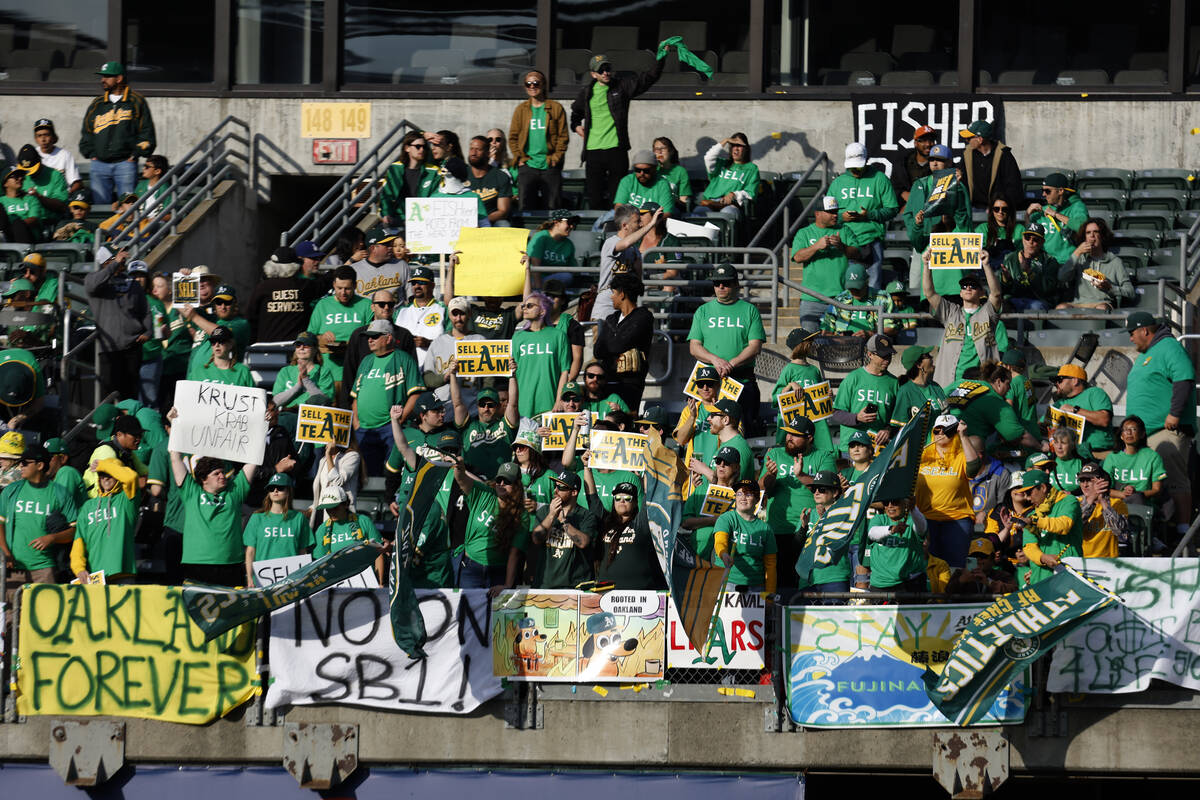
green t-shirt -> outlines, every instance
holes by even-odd
[[[254,560],[265,560],[300,555],[309,551],[314,545],[312,532],[306,515],[292,509],[285,514],[266,512],[256,512],[249,517],[242,535],[242,542],[245,547],[253,547],[255,551]]]
[[[1078,458],[1071,459],[1056,459],[1054,470],[1048,475],[1051,485],[1067,493],[1075,493],[1078,489],[1077,475],[1082,466],[1082,459]]]
[[[329,331],[333,332],[337,342],[346,342],[354,331],[372,321],[371,302],[368,298],[356,295],[352,297],[350,305],[343,305],[332,295],[328,295],[318,300],[312,312],[307,330],[317,336]],[[341,364],[344,352],[339,348],[327,354],[326,361],[337,382],[343,380]]]
[[[836,466],[836,453],[831,450],[811,449],[809,453],[796,457],[789,455],[783,447],[772,447],[766,454],[763,468],[759,476],[760,480],[767,473],[766,459],[770,459],[778,465],[774,486],[768,494],[766,503],[767,521],[778,536],[792,536],[799,525],[803,508],[815,508],[815,499],[811,491],[794,472],[797,463],[802,474],[811,476],[822,470],[834,470]]]
[[[323,557],[364,541],[380,542],[381,538],[372,520],[365,514],[350,515],[345,521],[338,522],[328,515],[318,530],[313,533],[316,542],[313,552],[314,559]]]
[[[594,82],[589,103],[591,120],[590,127],[587,132],[586,149],[591,150],[613,149],[619,147],[619,138],[615,123],[608,105],[608,98],[609,86],[599,82]]]
[[[545,105],[535,106],[531,106],[531,112],[529,128],[525,149],[527,157],[526,166],[539,170],[546,169],[548,152],[547,141],[547,118]]]
[[[740,458],[738,479],[755,478],[755,462],[753,453],[746,439],[740,434],[736,434],[724,442],[718,442],[707,463],[709,467],[715,468],[714,461],[718,452],[725,447],[731,447],[739,453]]]
[[[509,550],[501,544],[501,532],[495,529],[496,518],[499,512],[499,500],[492,487],[476,483],[466,499],[468,519],[464,536],[465,553],[467,557],[479,564],[490,567],[507,565]],[[523,512],[519,518],[517,529],[510,532],[509,545],[523,552],[527,552],[532,524],[528,514]]]
[[[81,507],[88,498],[88,492],[81,473],[75,468],[69,465],[63,465],[55,474],[53,482],[63,487],[74,501],[77,507]]]
[[[240,317],[226,319],[217,319],[213,320],[218,326],[228,328],[233,335],[235,347],[235,357],[240,358],[244,356],[248,347],[251,342],[252,334],[248,321]],[[189,380],[193,371],[208,361],[212,355],[212,348],[211,343],[206,336],[197,341],[189,353],[188,360],[188,368]]]
[[[107,577],[137,574],[134,540],[137,518],[137,509],[133,502],[119,489],[113,494],[90,499],[80,508],[75,535],[75,539],[81,539],[86,549],[86,561],[89,572],[105,571]]]
[[[459,430],[463,445],[464,459],[469,469],[476,474],[489,479],[494,476],[500,465],[512,459],[512,445],[517,432],[501,416],[490,424],[485,424],[477,418],[472,418]]]
[[[1097,386],[1089,386],[1073,398],[1054,398],[1051,405],[1056,408],[1066,405],[1090,411],[1107,411],[1111,413],[1113,409],[1112,401],[1104,390]],[[1113,433],[1112,427],[1102,427],[1095,425],[1089,421],[1084,424],[1082,442],[1090,452],[1112,449],[1119,446]]]
[[[806,388],[825,381],[819,369],[816,365],[789,363],[782,369],[771,394],[775,414],[778,418],[778,396],[786,390],[789,384],[795,382]],[[827,420],[820,420],[814,423],[813,448],[820,450],[834,450]],[[777,428],[776,435],[776,444],[782,444],[784,440],[784,432]]]
[[[0,194],[0,203],[8,215],[21,220],[34,219],[42,221],[46,220],[48,215],[44,207],[36,197],[23,194],[12,198]]]
[[[309,372],[309,377],[326,397],[333,401],[335,393],[335,380],[331,370],[325,361],[312,367]],[[272,394],[277,395],[290,389],[298,383],[298,365],[290,364],[281,369],[278,373],[272,389]],[[303,390],[283,408],[294,408],[309,401],[310,394]]]
[[[614,198],[614,204],[629,204],[641,209],[647,202],[655,202],[661,206],[666,215],[674,212],[677,198],[672,190],[670,183],[663,177],[656,175],[655,179],[650,186],[641,185],[634,173],[628,173],[620,180]]]
[[[709,524],[694,529],[694,550],[697,556],[711,562],[713,557],[713,526],[716,520],[714,516]],[[702,479],[700,484],[695,488],[684,503],[682,514],[682,518],[699,517],[703,505],[703,501],[710,485],[709,481]]]
[[[731,192],[746,191],[752,199],[757,197],[759,185],[759,169],[753,162],[737,163],[728,157],[719,156],[709,176],[710,180],[702,195],[704,199],[718,199]]]
[[[178,310],[173,307],[166,312],[169,329],[169,335],[165,349],[163,369],[165,374],[176,374],[182,371],[186,372],[186,368],[193,345],[187,322],[180,314]]]
[[[23,479],[6,486],[0,494],[0,520],[4,525],[4,535],[17,566],[27,570],[50,568],[55,566],[54,558],[56,547],[38,550],[31,546],[32,540],[47,534],[46,525],[47,518],[54,513],[61,513],[69,523],[77,519],[77,507],[67,491],[61,486],[49,480],[39,488]]]
[[[249,491],[250,485],[243,472],[239,469],[224,491],[214,495],[204,491],[192,475],[188,474],[179,488],[184,518],[182,564],[211,564],[224,565],[244,562],[244,551],[241,541],[241,505]]]
[[[535,477],[526,472],[522,472],[522,482],[525,489],[526,498],[533,498],[537,505],[536,518],[540,519],[544,518],[546,510],[554,495],[556,485],[553,479],[553,473],[545,469],[541,474]]]
[[[848,267],[848,259],[844,248],[836,247],[827,247],[818,252],[804,265],[801,285],[812,290],[833,298],[843,291],[844,275]],[[853,245],[853,235],[841,223],[829,228],[821,228],[814,223],[798,230],[793,238],[791,254],[808,248],[827,235],[837,235],[841,237],[843,244]],[[809,301],[809,296],[800,298]]]
[[[964,404],[950,402],[951,406],[958,409],[957,415],[967,427],[970,435],[980,437],[986,441],[994,432],[1004,441],[1012,442],[1020,439],[1025,430],[1013,408],[989,386],[975,381],[961,381],[950,394],[978,387],[987,387]]]
[[[665,178],[671,186],[671,190],[675,197],[680,198],[690,198],[692,195],[692,190],[690,184],[690,178],[685,168],[684,169],[681,164],[676,164],[664,172],[660,165],[658,174]]]
[[[372,429],[390,424],[390,410],[393,405],[403,405],[410,395],[423,392],[425,388],[421,373],[412,356],[405,351],[397,349],[385,356],[378,356],[373,353],[362,361],[358,369],[351,396],[356,401],[357,417],[360,428]]]
[[[185,522],[181,491],[175,484],[169,454],[169,446],[167,441],[163,441],[153,449],[148,467],[147,478],[147,486],[156,484],[164,487],[165,506],[163,526],[178,532],[183,532]]]
[[[242,363],[235,361],[229,369],[222,369],[213,362],[209,362],[190,369],[187,375],[187,380],[200,381],[245,387],[254,387],[255,383],[249,369]]]
[[[530,259],[539,259],[542,265],[565,266],[577,266],[576,251],[573,243],[568,237],[558,241],[546,230],[535,232],[529,242],[527,250]]]
[[[896,397],[896,401],[891,417],[891,426],[903,426],[917,413],[927,400],[933,401],[933,411],[935,415],[945,405],[946,397],[944,390],[932,380],[925,386],[919,385],[910,380],[899,386]]]
[[[1133,486],[1135,491],[1142,492],[1151,488],[1154,481],[1162,481],[1166,479],[1165,465],[1160,455],[1154,450],[1148,447],[1144,447],[1131,455],[1122,450],[1111,453],[1104,460],[1103,467],[1112,477],[1113,489],[1121,489],[1127,485]]]
[[[900,207],[891,183],[882,169],[874,165],[867,165],[860,179],[848,171],[840,175],[831,183],[827,193],[838,200],[839,213],[846,211],[862,211],[867,217],[866,221],[844,223],[844,227],[854,234],[854,243],[860,247],[884,238],[885,223],[895,217]]]
[[[630,410],[626,402],[618,395],[614,393],[598,400],[586,401],[583,409],[598,413],[602,418],[613,410],[609,406],[610,402],[616,404],[618,408],[626,413],[630,413]]]
[[[894,534],[890,529],[896,525],[886,514],[877,513],[872,515],[867,524],[867,542],[864,559],[871,572],[870,582],[873,587],[890,588],[925,574],[928,561],[924,549],[923,536],[916,531],[911,515],[905,516],[903,531]],[[871,533],[881,534],[886,531],[882,538],[873,539]]]
[[[558,383],[562,374],[571,367],[571,349],[564,329],[557,326],[549,326],[537,331],[517,330],[512,337],[512,353],[517,365],[516,375],[519,389],[519,412],[521,416],[531,418],[541,413],[552,409],[557,399]]]
[[[590,541],[588,547],[578,548],[565,533],[564,526],[556,521],[546,536],[546,541],[541,547],[535,586],[544,589],[572,589],[582,583],[593,579],[593,565],[592,561],[594,543]],[[582,506],[577,507],[567,515],[567,523],[588,534],[591,541],[596,538],[598,523],[594,515]]]
[[[1195,382],[1195,373],[1189,357],[1181,345],[1173,338],[1168,336],[1155,342],[1143,353],[1136,353],[1127,383],[1126,414],[1139,416],[1144,422],[1148,436],[1165,427],[1165,418],[1169,414],[1173,383],[1181,381]],[[1194,385],[1189,391],[1180,422],[1180,426],[1190,426],[1194,432],[1196,425],[1196,396]]]
[[[769,523],[756,519],[745,520],[734,508],[719,516],[714,525],[714,537],[721,532],[729,534],[729,544],[733,551],[733,562],[728,581],[729,585],[765,586],[764,557],[778,552],[776,537]]]
[[[840,426],[839,446],[844,452],[850,436],[857,430],[864,430],[874,432],[887,428],[892,416],[899,388],[897,379],[889,373],[878,376],[873,375],[861,367],[852,371],[843,381],[839,387],[834,398],[833,409],[857,414],[873,402],[877,407],[877,417],[875,422],[858,426]]]
[[[1009,391],[1004,399],[1009,402],[1024,427],[1031,435],[1039,436],[1036,405],[1031,382],[1025,376],[1013,373]]]
[[[737,356],[754,340],[765,342],[766,337],[760,313],[754,305],[739,298],[730,303],[724,303],[714,300],[705,303],[696,310],[687,339],[696,340],[712,354],[727,361]],[[753,376],[753,359],[736,367],[732,374],[736,379],[743,380]]]

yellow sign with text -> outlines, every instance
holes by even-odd
[[[981,269],[980,257],[983,241],[982,233],[934,233],[929,236],[930,269]]]
[[[700,516],[709,517],[718,517],[733,507],[735,493],[732,487],[710,484],[703,500],[700,511]]]
[[[205,724],[242,704],[253,695],[258,676],[255,667],[255,625],[249,622],[206,643],[204,631],[190,618],[178,587],[37,584],[23,588],[19,625],[20,659],[16,663],[17,705],[19,714],[136,717],[188,724]]]
[[[344,447],[349,446],[351,427],[351,411],[339,408],[301,404],[298,410],[296,442],[340,446]]]
[[[301,102],[301,138],[333,138],[366,139],[371,137],[371,104],[367,102]]]
[[[1084,428],[1087,422],[1085,418],[1080,415],[1064,411],[1058,408],[1051,406],[1048,410],[1048,414],[1052,429],[1057,428],[1066,428],[1072,430],[1075,434],[1077,443],[1082,440]]]
[[[541,425],[552,432],[542,437],[542,451],[560,451],[564,450],[579,413],[575,412],[546,412],[541,415]],[[576,452],[580,453],[589,448],[589,433],[581,432],[576,443]],[[595,423],[599,418],[599,413],[590,411],[591,423]]]
[[[723,379],[718,399],[728,399],[737,401],[744,388],[742,383],[728,376]],[[693,368],[684,389],[684,395],[697,399],[702,399],[696,389],[696,376],[701,366],[708,366],[697,362]]]
[[[799,416],[807,417],[813,422],[823,421],[832,415],[833,396],[828,381],[806,386],[802,390],[779,393],[777,401],[781,419],[786,420]]]
[[[522,253],[526,250],[529,231],[523,228],[507,227],[464,228],[460,232],[455,247],[460,253],[454,276],[457,294],[505,297],[523,294],[525,281],[525,267],[521,262]]]
[[[647,435],[608,431],[592,431],[589,448],[590,453],[588,466],[592,469],[626,470],[633,472],[644,472],[647,463],[646,452],[648,439]]]
[[[511,340],[457,340],[455,356],[458,375],[465,377],[490,376],[510,376],[509,362],[511,358]]]

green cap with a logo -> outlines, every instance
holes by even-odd
[[[108,61],[103,64],[97,69],[95,74],[108,77],[113,77],[122,75],[126,72],[122,63],[117,61]]]
[[[857,264],[853,264],[849,266],[844,274],[843,285],[845,289],[858,289],[865,288],[867,284],[867,276],[865,268],[861,265]]]

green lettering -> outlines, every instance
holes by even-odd
[[[122,608],[129,600],[133,593],[140,590],[135,589],[131,590],[127,587],[119,587],[106,585],[104,589],[107,609],[106,617],[108,622],[107,636],[113,639],[113,629],[114,623],[120,630],[121,637],[126,641],[130,640],[130,632],[120,618],[119,613]],[[115,594],[120,594],[120,600],[114,604],[112,601]]]
[[[82,586],[70,587],[70,603],[65,625],[64,625],[60,634],[50,641],[54,644],[70,644],[73,640],[72,626],[75,621],[83,622],[83,628],[89,640],[95,642],[106,638],[105,633],[94,631],[91,624],[90,603],[90,593],[86,587]]]
[[[107,680],[115,676],[121,669],[121,660],[116,654],[106,651],[98,651],[96,657],[95,690],[94,694],[95,708],[97,712],[102,712],[101,703],[103,693],[111,696],[118,709],[123,709],[122,698],[110,689],[107,684]],[[104,665],[105,659],[111,659],[111,669],[106,669]]]
[[[215,706],[217,715],[223,714],[237,705],[239,701],[239,696],[249,684],[250,677],[246,670],[239,662],[222,661],[217,664],[218,692]],[[226,671],[234,673],[235,680],[227,680]]]
[[[122,706],[127,710],[137,708],[142,708],[150,706],[150,701],[145,699],[133,700],[130,696],[134,689],[142,687],[142,682],[134,680],[130,674],[130,664],[136,662],[145,662],[147,658],[140,656],[124,656],[122,660],[122,679],[124,687],[124,692]]]
[[[93,677],[82,657],[78,656],[71,656],[63,667],[58,676],[56,687],[56,697],[61,708],[68,711],[73,711],[80,708],[89,702],[95,691]],[[67,675],[73,663],[78,663],[83,675],[87,690],[86,694],[77,702],[71,703],[67,701],[63,694],[64,688],[68,686],[82,685],[77,681],[68,680]]]
[[[34,650],[30,659],[32,666],[34,678],[33,683],[33,704],[35,710],[40,710],[42,706],[42,687],[52,685],[52,679],[42,677],[41,660],[64,659],[68,658],[66,653],[45,652]]]
[[[148,659],[148,663],[151,679],[151,686],[155,712],[157,716],[161,716],[169,702],[179,676],[180,664],[179,659],[171,659],[172,667],[171,682],[166,688],[165,694],[160,692],[158,669],[156,662]]]
[[[207,661],[191,661],[183,663],[183,679],[179,701],[178,712],[180,716],[198,715],[207,716],[209,710],[199,707],[188,707],[187,702],[189,694],[203,695],[203,687],[191,685],[190,680],[190,674],[193,669],[204,669],[213,666]]]
[[[414,203],[409,205],[409,215],[406,221],[419,221],[423,222],[422,209],[421,205],[418,203]]]
[[[65,604],[64,587],[56,584],[36,584],[27,590],[23,599],[29,608],[29,619],[32,630],[40,636],[49,638],[53,635],[62,617]],[[43,618],[44,609],[38,604],[41,597],[48,592],[57,602],[57,607],[53,614],[53,622],[50,627],[44,627]]]
[[[166,651],[174,648],[169,648],[165,641],[141,636],[141,630],[144,617],[142,606],[142,592],[140,587],[131,589],[134,599],[134,606],[135,616],[132,643],[140,645],[151,645]]]

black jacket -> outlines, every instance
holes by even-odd
[[[84,280],[85,290],[89,299],[90,311],[99,333],[98,343],[102,352],[114,352],[133,346],[140,335],[152,335],[153,327],[149,304],[140,285],[129,277],[123,268],[117,273],[118,262],[113,258],[94,272],[87,274]]]
[[[625,152],[630,149],[628,130],[628,109],[630,101],[653,86],[661,75],[665,59],[658,59],[651,70],[635,75],[612,76],[607,97],[608,106],[618,134],[618,148]],[[587,154],[586,141],[591,128],[591,113],[590,104],[593,88],[597,82],[593,80],[581,90],[571,107],[570,127],[573,132],[580,124],[584,124],[585,132],[581,160],[586,161]]]
[[[635,375],[643,377],[648,373],[648,358],[654,327],[654,319],[651,311],[644,307],[636,307],[624,320],[620,320],[620,311],[615,311],[599,324],[593,351],[594,356],[604,367],[610,379],[618,381],[630,379]],[[633,373],[618,373],[617,366],[618,356],[631,349],[639,351],[642,355],[640,367]]]
[[[963,156],[963,171],[967,184],[973,208],[988,208],[993,193],[1003,196],[1013,210],[1024,210],[1027,205],[1019,168],[1010,148],[999,141],[989,155],[985,157],[975,150],[968,149]]]

